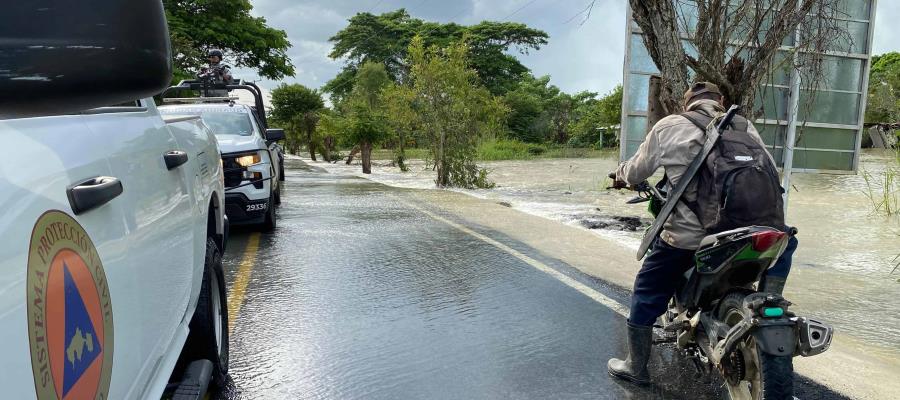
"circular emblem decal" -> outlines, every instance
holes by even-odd
[[[102,263],[92,241],[78,222],[64,212],[53,210],[41,215],[34,227],[29,248],[27,283],[28,326],[32,366],[38,400],[55,399],[106,399],[109,391],[113,352],[113,317],[109,291]]]

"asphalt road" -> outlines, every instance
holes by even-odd
[[[657,345],[650,366],[656,384],[644,389],[612,379],[606,372],[606,360],[625,351],[623,305],[627,303],[628,293],[579,272],[501,234],[461,220],[427,204],[416,203],[406,190],[393,188],[350,176],[333,175],[290,159],[277,230],[269,235],[240,229],[233,232],[224,260],[229,290],[231,325],[231,385],[216,397],[250,399],[720,399],[725,395],[718,380],[696,378],[693,366],[670,347]],[[800,379],[795,394],[802,399],[841,398],[820,385]]]

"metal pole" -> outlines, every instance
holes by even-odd
[[[799,68],[799,52],[795,49],[800,40],[800,30],[798,29],[795,33],[794,51],[793,58],[793,67],[791,75],[791,90],[789,102],[787,131],[783,157],[783,180],[782,185],[785,189],[784,198],[784,210],[787,216],[789,195],[791,188],[791,177],[793,165],[793,156],[796,139],[796,133],[798,114],[801,79]]]

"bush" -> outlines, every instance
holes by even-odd
[[[492,141],[481,142],[477,150],[477,156],[478,160],[491,161],[517,159],[528,159],[545,154],[548,150],[546,145],[527,143],[515,140],[496,140]]]

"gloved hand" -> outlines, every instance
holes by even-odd
[[[613,182],[611,188],[617,190],[624,189],[628,187],[628,185],[626,182],[617,180],[617,176],[616,172],[611,172],[608,176]]]

